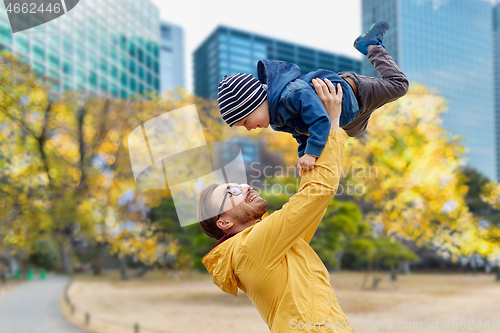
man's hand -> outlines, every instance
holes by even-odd
[[[301,178],[302,176],[302,171],[308,170],[312,170],[317,159],[318,158],[314,156],[306,153],[299,160],[297,166],[298,171],[299,169],[299,174]]]
[[[341,112],[341,108],[343,93],[340,83],[337,84],[337,90],[336,92],[335,87],[331,81],[325,78],[323,83],[323,81],[317,78],[311,80],[315,88],[317,94],[320,99],[323,103],[327,111],[331,121],[331,130],[339,130],[339,124]]]

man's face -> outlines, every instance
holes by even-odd
[[[249,131],[253,129],[260,128],[267,128],[270,123],[270,119],[267,98],[262,104],[246,117],[232,125],[235,126],[241,126],[245,127]]]
[[[266,200],[262,199],[256,191],[250,189],[249,185],[241,185],[242,193],[239,195],[233,195],[228,193],[225,200],[223,212],[220,217],[220,221],[226,218],[237,224],[243,225],[249,223],[253,223],[255,220],[260,218],[266,211],[268,204]],[[213,205],[217,208],[217,212],[219,212],[226,190],[233,186],[239,185],[236,183],[227,183],[218,186],[212,194],[211,199]]]

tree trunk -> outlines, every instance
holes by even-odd
[[[19,267],[19,266],[16,259],[14,257],[10,257],[9,260],[9,264],[11,272],[11,274],[14,274]]]
[[[500,266],[497,266],[496,273],[496,281],[500,281]]]
[[[2,283],[7,283],[7,275],[5,271],[3,271],[0,275]]]
[[[475,254],[474,254],[471,259],[471,260],[470,264],[473,270],[473,275],[477,275],[477,268],[478,264],[477,259]]]
[[[411,273],[409,263],[408,261],[404,261],[399,263],[398,262],[399,271],[405,274],[406,275],[410,275]]]
[[[396,265],[394,264],[392,265],[391,266],[391,279],[392,281],[396,281],[397,279],[397,272]]]
[[[122,279],[123,280],[128,280],[127,267],[127,257],[125,256],[121,257],[123,258],[119,258],[119,268]]]
[[[377,276],[378,270],[378,265],[379,261],[377,259],[375,262],[374,273],[374,275],[372,287],[373,290],[377,289],[378,285],[381,280],[381,278]]]
[[[73,270],[70,259],[71,247],[71,245],[67,245],[61,244],[60,248],[60,252],[62,269],[65,274],[69,274],[71,275],[74,273]]]
[[[140,277],[144,276],[151,267],[149,266],[142,266],[136,274],[136,277]]]
[[[376,273],[375,273],[373,281],[372,289],[375,290],[377,289],[378,285],[382,279],[381,277],[378,277]]]
[[[341,261],[345,251],[346,250],[342,249],[336,253],[335,256],[336,259],[338,263],[338,267],[337,265],[334,269],[334,271],[341,271]]]
[[[369,264],[368,269],[364,277],[362,284],[362,288],[363,290],[365,286],[369,275],[372,270],[372,260],[369,260]]]

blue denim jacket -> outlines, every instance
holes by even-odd
[[[298,153],[299,158],[306,153],[320,157],[326,143],[331,127],[331,123],[327,111],[317,94],[311,81],[314,78],[328,78],[335,86],[340,83],[343,91],[342,110],[339,126],[343,126],[352,122],[359,112],[359,107],[352,89],[347,82],[331,71],[322,69],[314,71],[302,76],[299,67],[295,64],[282,61],[270,60],[260,60],[257,65],[257,72],[259,81],[267,86],[267,95],[270,117],[270,125],[274,130],[291,133],[299,144]]]

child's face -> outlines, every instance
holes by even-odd
[[[246,117],[235,123],[233,126],[243,126],[249,131],[253,129],[260,128],[268,128],[270,121],[267,98],[262,104]]]

